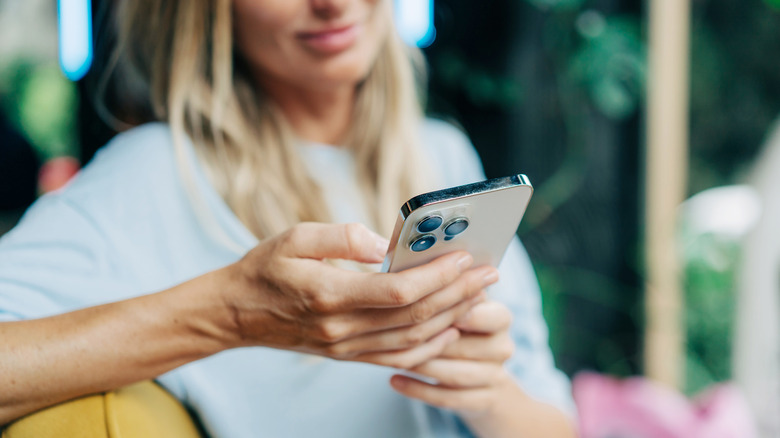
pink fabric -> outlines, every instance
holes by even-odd
[[[58,157],[49,160],[43,164],[39,172],[39,188],[42,193],[46,193],[60,189],[79,171],[79,163],[75,158],[69,157]]]
[[[579,413],[581,438],[757,438],[756,428],[744,398],[735,386],[728,384],[717,385],[690,401],[677,391],[643,378],[638,377],[620,380],[591,373],[581,373],[574,379],[573,390]]]

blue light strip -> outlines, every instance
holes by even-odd
[[[90,68],[93,58],[92,35],[92,17],[90,0],[58,0],[58,11],[59,59],[61,68],[66,77],[72,81],[76,81],[82,78]]]
[[[403,41],[410,45],[422,48],[426,47],[433,43],[436,33],[433,21],[434,0],[395,0],[395,11],[396,27]]]

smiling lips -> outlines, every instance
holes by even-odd
[[[361,28],[357,23],[352,25],[346,26],[319,31],[305,32],[298,33],[297,37],[303,42],[305,46],[314,51],[324,54],[335,54],[345,50],[352,46],[357,41]]]

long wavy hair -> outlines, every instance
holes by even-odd
[[[241,55],[234,50],[231,0],[134,0],[118,2],[116,13],[117,41],[113,61],[130,67],[143,84],[155,119],[167,122],[172,132],[180,170],[191,198],[197,198],[186,163],[186,140],[191,140],[196,154],[210,181],[243,224],[260,239],[274,235],[301,221],[329,221],[331,216],[318,186],[309,176],[297,152],[295,136],[278,107],[257,84]],[[411,196],[427,189],[419,155],[419,124],[422,119],[414,57],[421,57],[418,51],[405,47],[394,31],[390,33],[368,75],[357,87],[353,118],[346,144],[354,155],[360,184],[373,228],[389,237],[399,206]],[[387,20],[392,19],[387,6]]]

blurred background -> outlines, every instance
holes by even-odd
[[[429,66],[427,112],[462,126],[481,154],[488,177],[525,172],[537,189],[519,233],[533,260],[543,290],[544,312],[550,327],[550,341],[559,367],[572,377],[585,370],[622,378],[644,374],[645,287],[647,268],[645,252],[646,116],[648,73],[648,2],[636,0],[435,0],[432,18],[435,31],[423,45]],[[767,208],[753,171],[780,110],[780,0],[693,0],[690,24],[689,123],[686,201],[680,209],[676,243],[679,250],[683,305],[683,376],[677,383],[682,394],[694,395],[716,383],[734,380],[734,345],[740,290],[739,271],[746,249],[745,242]],[[36,196],[59,186],[116,132],[100,120],[93,105],[96,83],[94,71],[75,83],[61,73],[57,58],[57,3],[53,0],[0,0],[0,234],[10,228]],[[112,39],[109,29],[96,25],[95,65],[99,68]],[[93,1],[94,14],[100,18],[102,2]]]

